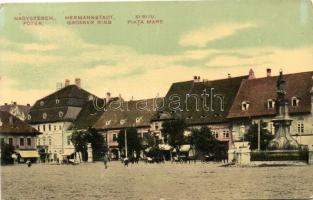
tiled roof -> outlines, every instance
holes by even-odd
[[[247,117],[260,116],[273,115],[276,113],[276,109],[268,109],[267,104],[268,99],[276,99],[276,84],[278,76],[273,77],[268,77],[248,80],[244,80],[241,85],[237,95],[229,113],[228,118],[234,118]],[[310,91],[312,87],[312,82],[313,71],[306,72],[283,75],[286,82],[286,99],[291,102],[292,97],[297,97],[299,100],[299,106],[293,106],[289,105],[289,111],[291,114],[298,113],[311,112],[311,100]],[[242,102],[246,101],[250,103],[248,110],[244,111],[242,109]]]
[[[160,103],[160,97],[155,99],[136,100],[126,101],[118,101],[112,102],[106,111],[102,115],[99,120],[95,123],[94,128],[99,129],[103,129],[107,130],[112,129],[121,129],[126,127],[130,127],[134,126],[139,127],[146,127],[150,126],[150,124],[152,117],[156,112],[156,104]]]
[[[75,85],[70,85],[63,88],[37,101],[31,109],[29,113],[30,118],[29,122],[32,124],[41,123],[53,122],[64,121],[74,121],[77,117],[82,108],[88,101],[93,99],[96,96]]]
[[[15,116],[22,118],[23,118],[23,120],[27,119],[27,117],[31,107],[30,107],[29,103],[28,105],[20,105],[12,103],[13,104],[7,104],[0,106],[0,111],[3,111],[8,112],[14,115]]]
[[[41,134],[41,133],[37,131],[37,130],[30,126],[28,124],[9,113],[8,112],[0,111],[0,134],[5,134],[24,135],[36,135]]]
[[[225,79],[215,80],[207,80],[198,82],[192,81],[181,82],[173,83],[167,94],[165,98],[165,106],[163,111],[173,115],[174,112],[169,109],[171,100],[170,97],[179,96],[181,100],[181,107],[182,111],[175,112],[175,116],[176,115],[180,116],[185,119],[188,125],[197,125],[219,123],[227,122],[226,117],[239,88],[242,80],[247,78],[247,76],[242,76],[238,77],[234,77]],[[197,110],[195,97],[190,96],[187,101],[185,96],[189,94],[192,95],[196,95],[198,99],[198,110]],[[204,103],[203,92],[205,89],[207,94],[211,95],[206,98],[206,107],[203,106]],[[215,95],[221,96],[223,99],[223,109],[221,109],[221,105],[219,97],[214,96]],[[213,91],[213,97],[211,94],[211,89]],[[211,109],[211,101],[212,103],[212,109]],[[209,106],[209,110],[207,109]]]

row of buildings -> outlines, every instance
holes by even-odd
[[[266,77],[256,78],[252,68],[247,75],[216,80],[201,80],[199,76],[194,76],[192,80],[188,81],[173,83],[165,96],[151,99],[125,101],[121,96],[112,98],[109,92],[105,98],[107,109],[102,109],[97,103],[98,97],[81,88],[81,79],[76,79],[74,84],[70,84],[69,80],[64,81],[66,85],[51,94],[36,101],[34,105],[30,108],[25,121],[31,125],[36,131],[40,133],[36,141],[36,145],[45,151],[52,160],[62,159],[73,154],[74,150],[70,137],[73,130],[85,130],[92,127],[103,133],[109,148],[111,158],[120,158],[120,152],[118,148],[117,138],[120,131],[128,127],[135,127],[142,138],[146,134],[152,134],[160,140],[163,144],[167,143],[161,132],[163,122],[176,116],[184,118],[189,128],[198,128],[202,126],[209,126],[217,140],[223,141],[226,149],[230,143],[244,140],[243,136],[253,122],[261,120],[267,122],[269,131],[274,134],[275,130],[271,121],[276,113],[275,105],[277,76],[272,76],[269,68],[266,72]],[[313,145],[313,71],[283,75],[286,82],[286,96],[289,102],[289,109],[292,120],[291,131],[292,136],[302,145]],[[164,144],[163,148],[168,148]]]

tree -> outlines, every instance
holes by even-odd
[[[138,133],[136,128],[130,127],[132,128],[126,128],[127,142],[128,155],[132,155],[135,151],[138,155],[142,148],[141,141],[139,137],[138,138]],[[122,129],[119,133],[117,138],[118,144],[120,150],[125,149],[125,129]]]
[[[14,152],[14,147],[12,145],[2,142],[1,145],[1,164],[13,164],[14,162],[13,157],[12,159],[12,155]]]
[[[164,135],[168,140],[168,144],[175,148],[176,148],[177,151],[179,151],[179,146],[185,143],[184,132],[185,131],[187,127],[186,123],[183,119],[179,118],[177,119],[166,121],[162,124],[162,132]]]
[[[87,144],[88,143],[87,136],[85,131],[79,131],[76,130],[72,133],[71,137],[71,141],[73,144],[76,152],[81,152],[82,156],[82,158],[79,157],[80,161],[82,161],[80,160],[86,161],[88,160],[88,156],[87,149],[88,149]]]
[[[211,131],[212,130],[205,126],[204,126],[199,129],[193,129],[190,138],[190,143],[195,146],[195,147],[197,151],[198,152],[202,154],[215,154],[219,153],[219,147],[221,146],[221,142],[214,137]]]
[[[245,140],[249,141],[251,150],[254,150],[258,148],[258,125],[257,123],[253,123],[249,128],[248,132],[244,135]],[[266,150],[269,143],[274,137],[266,128],[268,124],[262,121],[261,120],[260,139],[260,149],[262,150]]]
[[[86,132],[86,139],[88,143],[91,143],[91,145],[93,156],[93,161],[100,160],[102,159],[104,155],[107,151],[108,150],[106,145],[104,139],[103,135],[99,133],[96,129],[92,128],[89,128]]]

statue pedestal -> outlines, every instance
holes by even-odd
[[[234,148],[230,149],[228,151],[228,162],[232,162],[235,161],[236,163],[236,149]]]
[[[241,147],[238,149],[236,155],[237,153],[237,163],[241,165],[249,165],[250,163],[251,155],[250,157],[251,151],[249,146],[245,147]]]
[[[88,161],[86,162],[93,162],[93,155],[91,145],[89,142],[87,146],[88,147],[87,151],[88,155]]]

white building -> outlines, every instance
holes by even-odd
[[[69,79],[65,81],[65,87],[41,99],[37,100],[31,109],[28,116],[29,122],[34,128],[43,133],[43,134],[38,137],[37,144],[40,148],[44,149],[48,159],[55,161],[64,159],[64,157],[69,156],[74,153],[74,148],[70,140],[73,124],[82,109],[87,102],[96,97],[80,87],[80,79],[76,79],[74,85],[70,85]]]
[[[247,131],[251,123],[261,120],[267,122],[269,131],[274,134],[275,132],[273,124],[271,121],[276,115],[276,107],[275,105],[277,76],[271,76],[269,68],[268,70],[267,77],[263,78],[255,78],[243,81],[233,104],[230,110],[228,117],[232,122],[232,132],[234,141],[240,141],[244,140],[243,136]],[[289,104],[289,113],[292,120],[293,120],[290,129],[291,135],[296,139],[299,144],[313,146],[313,83],[312,76],[313,78],[313,71],[297,73],[283,75],[283,77],[286,82],[285,91],[286,89],[286,98]]]

